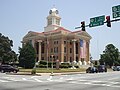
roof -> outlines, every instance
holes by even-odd
[[[56,32],[63,31],[70,33],[71,33],[71,31],[66,29],[62,27],[60,27],[55,30],[44,32],[41,33],[47,34],[48,33],[52,33]]]
[[[89,37],[91,40],[91,36],[86,32],[81,30],[73,31],[73,32],[64,28],[65,27],[59,27],[55,30],[44,32],[39,32],[29,31],[28,34],[25,35],[24,38],[35,37],[39,36],[42,37],[43,37],[48,34],[48,35],[51,34],[55,34],[56,33],[57,35],[58,31],[60,33],[64,32],[63,33],[70,36],[73,35],[77,35],[78,36],[83,35]]]

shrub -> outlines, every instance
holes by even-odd
[[[70,63],[61,63],[61,65],[70,65]]]
[[[31,72],[32,75],[36,74],[36,69],[34,67]]]
[[[41,60],[39,63],[39,64],[46,65],[48,63],[45,61]]]

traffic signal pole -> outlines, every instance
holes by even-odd
[[[120,21],[120,19],[113,19],[115,20],[110,20],[110,22],[113,22]],[[83,27],[75,27],[75,29],[78,29]],[[85,27],[89,27],[89,25],[85,25]],[[103,22],[106,23],[107,23],[107,21]]]
[[[75,27],[75,29],[81,28],[83,27]],[[85,27],[89,27],[89,25],[85,25]]]
[[[120,21],[120,19],[116,19],[114,20],[110,20],[110,22]],[[108,23],[106,21],[103,23]]]

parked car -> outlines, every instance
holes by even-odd
[[[107,67],[104,65],[99,65],[98,68],[98,72],[107,72]]]
[[[19,69],[10,65],[0,65],[0,72],[4,73],[5,72],[12,72],[16,73],[20,70]]]
[[[113,71],[120,71],[120,66],[114,66],[112,67]]]
[[[98,71],[96,67],[89,67],[86,69],[86,73],[97,73]]]

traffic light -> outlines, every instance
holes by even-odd
[[[81,22],[81,25],[82,31],[85,31],[85,21]]]
[[[108,27],[112,27],[111,26],[110,16],[106,16],[106,22]]]

